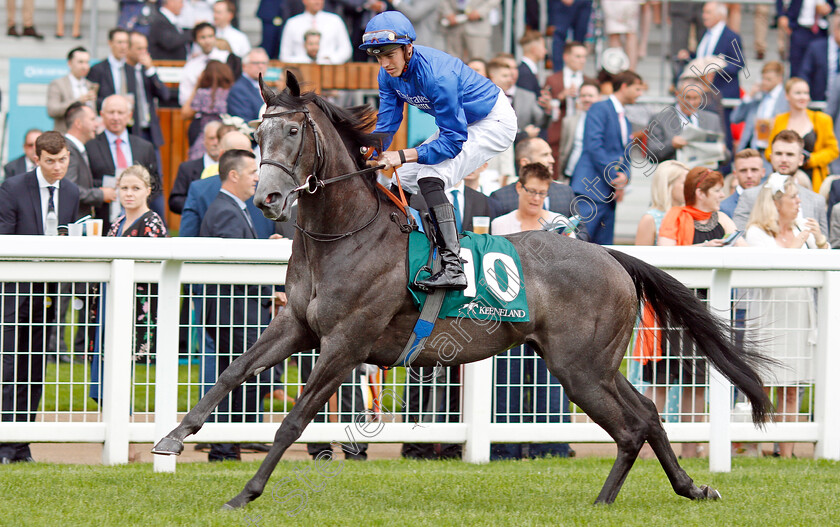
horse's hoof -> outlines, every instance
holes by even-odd
[[[228,503],[225,503],[221,508],[222,511],[228,511],[235,510],[235,507],[234,507]]]
[[[164,455],[180,455],[183,450],[183,442],[169,437],[164,437],[153,447],[152,452],[153,454]]]
[[[711,487],[703,484],[700,488],[702,495],[701,499],[716,500],[720,500],[722,497],[718,491]]]

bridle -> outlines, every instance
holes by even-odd
[[[304,183],[291,191],[289,195],[305,191],[310,194],[315,194],[319,188],[326,188],[327,185],[339,182],[355,176],[373,172],[385,167],[385,165],[374,166],[326,180],[317,178],[317,174],[324,163],[321,145],[315,121],[311,116],[308,107],[300,109],[264,114],[262,119],[281,117],[287,115],[301,113],[306,117],[301,123],[300,143],[295,158],[294,164],[291,169],[282,163],[265,157],[261,159],[260,167],[265,164],[278,167],[294,180],[296,172],[299,166],[304,142],[307,122],[311,128],[315,143],[316,157],[312,172],[306,179]],[[381,211],[381,202],[377,198],[377,210],[374,216],[367,223],[352,231],[341,234],[319,233],[308,231],[301,227],[296,221],[294,226],[308,237],[316,241],[329,242],[339,240],[357,233],[369,226],[377,219]]]

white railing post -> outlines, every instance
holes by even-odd
[[[158,441],[177,425],[179,331],[180,277],[182,262],[177,260],[167,260],[161,263],[161,273],[158,290],[157,341],[155,384],[155,436]],[[154,456],[154,472],[174,472],[176,467],[176,456],[159,456]]]
[[[709,468],[711,472],[731,472],[731,433],[730,429],[731,417],[731,384],[715,367],[709,364],[709,409],[710,419],[709,458]],[[712,270],[712,279],[709,294],[709,303],[712,314],[722,318],[728,322],[730,318],[731,304],[731,270],[725,269]]]
[[[112,260],[109,280],[105,293],[106,297],[104,346],[102,350],[103,368],[102,418],[106,426],[102,458],[104,465],[128,463],[129,434],[128,429],[131,403],[132,353],[131,349],[134,332],[133,320],[135,283],[134,278],[135,264],[133,260],[118,260]]]
[[[840,399],[840,384],[837,379],[840,375],[840,357],[837,352],[837,347],[840,340],[840,271],[826,271],[823,286],[819,295],[818,318],[818,342],[815,360],[815,418],[818,425],[818,436],[815,452],[815,458],[840,460],[840,412],[836,405]]]
[[[489,426],[491,421],[493,374],[493,357],[464,365],[464,378],[463,383],[464,403],[463,408],[464,422],[467,426],[467,436],[463,452],[463,460],[470,463],[485,463],[490,461],[490,449]]]

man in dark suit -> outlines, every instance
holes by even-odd
[[[114,94],[128,94],[127,76],[125,68],[125,63],[129,45],[129,34],[125,29],[115,28],[109,31],[109,43],[110,52],[106,59],[92,66],[87,76],[88,80],[98,84],[97,101],[97,110],[101,110],[103,99]]]
[[[221,187],[221,180],[218,174],[204,179],[198,179],[189,185],[182,213],[179,236],[198,237],[203,219],[210,205],[216,197]],[[247,198],[246,205],[259,238],[267,238],[274,233],[274,222],[266,218],[254,204],[252,198]],[[229,131],[220,141],[220,150],[221,155],[228,151],[238,149],[251,151],[250,139],[239,131]]]
[[[834,16],[832,20],[832,30],[829,38],[815,40],[811,42],[806,51],[800,73],[801,77],[810,85],[811,99],[821,101],[827,100],[829,88],[838,84],[838,75],[840,75],[840,17]],[[830,57],[834,61],[829,64]]]
[[[76,101],[68,109],[65,115],[68,130],[65,137],[70,155],[70,161],[66,178],[78,186],[80,193],[80,217],[89,214],[94,216],[96,209],[117,199],[115,188],[109,187],[95,186],[90,166],[90,162],[85,144],[95,138],[97,123],[96,113],[86,105]]]
[[[157,147],[163,146],[164,140],[157,112],[158,102],[166,102],[170,97],[170,91],[158,77],[150,55],[148,51],[148,38],[140,32],[131,32],[128,52],[126,58],[126,69],[128,92],[134,95],[134,102],[133,125],[130,132],[152,143]]]
[[[287,14],[287,3],[279,0],[260,0],[256,16],[262,21],[262,40],[260,45],[267,53],[270,59],[275,60],[279,58],[279,54],[280,40],[282,35],[283,23],[291,16]]]
[[[835,1],[819,2],[806,2],[802,0],[776,0],[777,23],[779,31],[790,35],[789,59],[790,60],[790,77],[801,77],[801,70],[804,64],[803,59],[809,46],[815,41],[826,38],[828,25],[826,17],[835,10]]]
[[[188,52],[188,47],[191,41],[191,35],[187,32],[182,32],[177,23],[177,18],[183,7],[184,0],[164,0],[161,7],[155,10],[151,18],[149,36],[149,51],[153,60],[186,60]]]
[[[57,352],[44,349],[45,297],[55,293],[55,284],[46,284],[5,283],[4,288],[2,332],[2,347],[0,365],[2,422],[34,421],[41,400],[45,351]],[[46,219],[55,213],[58,225],[72,223],[78,215],[79,190],[71,181],[62,181],[69,165],[69,153],[64,139],[60,133],[52,131],[41,135],[36,142],[37,169],[6,180],[0,188],[0,235],[44,235],[49,229]],[[0,443],[0,464],[33,461],[28,443]]]
[[[263,104],[262,98],[258,84],[259,74],[266,75],[268,64],[268,57],[264,50],[255,47],[246,55],[242,62],[243,73],[232,87],[228,95],[228,113],[240,117],[247,122],[258,118],[259,111]]]
[[[216,365],[218,373],[222,373],[232,361],[246,351],[256,340],[261,330],[270,320],[269,306],[271,302],[271,292],[260,291],[267,288],[254,285],[207,285],[206,290],[206,309],[205,330],[210,332],[217,344]],[[201,225],[200,236],[239,239],[256,239],[258,236],[244,202],[253,196],[259,179],[258,168],[254,154],[249,150],[228,150],[220,159],[220,177],[222,184],[220,192],[207,210]],[[256,422],[259,402],[270,390],[270,369],[260,375],[261,385],[259,394],[256,386],[251,382],[237,388],[219,404],[215,422],[239,422],[243,421]],[[227,444],[212,444],[209,456],[210,461],[239,459],[239,445]],[[244,408],[246,415],[240,414]]]
[[[220,143],[217,133],[221,125],[221,121],[211,121],[204,126],[204,138],[205,154],[200,158],[183,162],[179,167],[176,178],[169,196],[169,210],[180,215],[183,210],[189,188],[192,183],[199,179],[204,169],[209,166],[218,162],[220,150]]]
[[[717,73],[714,80],[714,86],[720,93],[723,98],[740,98],[739,72],[744,65],[741,39],[739,35],[726,26],[727,10],[726,4],[715,2],[708,2],[703,6],[702,19],[706,30],[697,46],[696,58],[715,57],[728,57],[722,70]],[[693,76],[702,77],[707,71],[698,72],[692,71]]]
[[[23,146],[24,154],[6,164],[4,168],[5,179],[34,170],[36,166],[35,144],[37,139],[43,132],[39,129],[34,128],[29,130],[25,133]]]
[[[629,180],[630,164],[624,151],[630,141],[631,125],[625,114],[625,105],[633,104],[645,89],[641,77],[632,71],[624,71],[613,78],[614,93],[606,100],[593,104],[587,114],[584,129],[584,150],[572,176],[571,185],[576,195],[584,197],[575,200],[574,208],[585,223],[592,242],[604,245],[613,244],[616,202],[621,199],[624,187]]]
[[[165,217],[165,208],[162,191],[161,177],[158,167],[154,144],[137,136],[128,134],[127,127],[131,113],[131,107],[129,101],[121,95],[111,95],[103,101],[101,115],[106,130],[84,145],[88,153],[94,186],[101,187],[105,176],[116,176],[117,171],[124,169],[134,164],[140,164],[147,168],[152,176],[152,194],[150,200],[150,208],[163,218]],[[96,209],[96,217],[104,220],[107,226],[111,221],[109,207],[104,205]]]
[[[536,96],[540,96],[541,86],[539,78],[539,67],[545,60],[547,53],[545,40],[539,31],[528,29],[523,35],[518,42],[522,48],[522,59],[518,67],[518,78],[516,84],[517,87],[533,92]]]

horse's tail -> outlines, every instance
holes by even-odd
[[[763,385],[757,371],[765,369],[769,360],[756,352],[746,340],[742,346],[738,346],[732,341],[730,324],[709,312],[705,305],[687,288],[680,282],[660,269],[627,254],[611,249],[606,249],[632,277],[639,300],[643,299],[654,309],[659,327],[684,327],[683,349],[697,349],[699,353],[708,358],[717,369],[746,395],[752,406],[752,417],[755,424],[764,423],[772,412],[772,404],[763,389]]]

